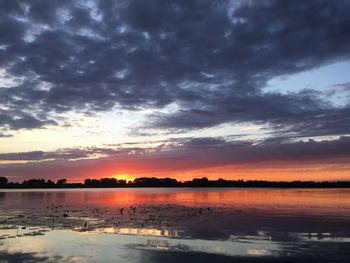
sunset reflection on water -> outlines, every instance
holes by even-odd
[[[144,254],[155,257],[166,251],[174,253],[179,257],[188,257],[186,262],[193,262],[191,252],[206,259],[210,254],[214,259],[207,262],[221,261],[226,257],[249,258],[258,258],[271,260],[291,257],[297,259],[311,254],[316,259],[326,259],[331,255],[341,260],[348,258],[347,253],[343,248],[349,245],[350,232],[345,226],[349,225],[350,215],[350,189],[265,189],[223,188],[124,188],[114,189],[4,190],[0,192],[0,219],[2,223],[1,235],[5,241],[2,247],[7,256],[19,253],[35,253],[41,257],[61,255],[62,259],[74,258],[83,263],[88,258],[92,258],[98,262],[113,262],[108,260],[128,257],[130,251],[135,255],[134,262],[160,262],[152,259],[144,261]],[[111,255],[110,250],[119,253]]]
[[[179,188],[139,188],[135,189],[125,188],[122,189],[80,189],[58,190],[9,190],[0,192],[0,208],[5,209],[38,208],[52,204],[75,206],[102,207],[117,207],[137,205],[148,205],[171,204],[196,207],[206,206],[210,207],[263,209],[272,210],[294,210],[297,212],[303,212],[314,213],[324,212],[350,215],[350,189],[233,189],[213,188],[209,189]]]

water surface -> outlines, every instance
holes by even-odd
[[[4,190],[0,192],[0,221],[1,233],[0,258],[13,262],[116,262],[181,262],[211,262],[215,261],[230,262],[300,262],[313,260],[315,262],[350,262],[350,189],[243,189],[221,188],[146,188],[126,189],[77,189],[43,190]]]

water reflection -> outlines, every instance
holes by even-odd
[[[0,205],[2,209],[17,207],[35,207],[48,205],[51,203],[75,205],[100,206],[114,206],[142,204],[162,204],[167,203],[180,205],[195,206],[237,207],[264,208],[272,210],[277,209],[297,209],[307,213],[311,212],[309,208],[319,211],[325,209],[329,211],[333,210],[338,213],[343,212],[349,214],[350,206],[350,189],[251,189],[234,189],[220,188],[216,189],[168,188],[164,189],[156,188],[146,189],[97,189],[37,190],[2,190],[0,193]]]
[[[128,235],[87,232],[78,232],[59,230],[52,231],[40,236],[30,235],[15,239],[8,239],[1,245],[0,249],[7,252],[7,258],[11,255],[15,257],[31,254],[33,258],[37,257],[42,262],[89,262],[144,262],[148,263],[161,262],[195,262],[215,262],[219,260],[226,262],[237,260],[241,262],[302,262],[307,259],[312,262],[329,262],[329,257],[336,259],[335,262],[347,262],[348,256],[349,241],[337,242],[306,242],[301,239],[296,242],[273,242],[265,231],[266,238],[248,237],[233,237],[229,240],[212,240],[173,238],[158,236],[139,235],[141,230],[124,230]],[[148,230],[152,235],[157,230]]]
[[[100,228],[96,229],[97,232],[106,233],[118,234],[125,235],[132,235],[149,236],[170,237],[178,237],[182,236],[181,231],[177,230],[162,229],[148,228],[127,228],[123,227],[121,228],[109,227],[107,228]]]
[[[310,190],[276,189],[272,190],[260,189],[93,189],[0,191],[0,259],[13,258],[13,263],[27,257],[28,261],[57,262],[116,262],[150,262],[230,262],[237,260],[244,262],[266,262],[277,261],[298,262],[303,259],[313,262],[327,262],[326,258],[333,258],[340,262],[349,260],[350,228],[346,227],[350,224],[350,189],[314,189]],[[47,232],[48,228],[52,229],[52,219],[55,223],[54,231]]]
[[[0,192],[0,224],[5,221],[21,225],[25,224],[48,225],[55,221],[55,226],[64,226],[76,228],[88,223],[89,227],[99,228],[104,227],[115,227],[122,228],[131,226],[135,228],[160,228],[170,231],[181,231],[185,235],[195,238],[220,239],[226,239],[233,233],[249,234],[256,235],[257,231],[264,231],[275,230],[274,241],[286,238],[281,233],[290,232],[299,233],[304,232],[314,238],[313,233],[317,233],[317,238],[322,238],[318,235],[326,232],[342,237],[350,235],[350,230],[342,226],[350,222],[350,189],[221,189],[188,189],[178,188],[156,189],[151,189],[80,189],[58,190],[8,190]],[[287,237],[293,239],[292,235]],[[123,214],[119,213],[123,209]]]
[[[179,252],[191,252],[217,254],[229,256],[251,256],[274,255],[273,251],[277,251],[281,249],[280,244],[271,242],[267,243],[261,241],[247,242],[208,240],[180,239],[180,238],[173,239],[164,237],[156,237],[133,235],[105,234],[83,233],[68,231],[60,231],[56,230],[50,232],[43,236],[25,236],[20,239],[10,239],[1,247],[11,253],[18,253],[18,249],[22,252],[29,253],[35,251],[40,256],[51,255],[49,256],[63,255],[67,258],[78,255],[83,255],[87,258],[92,257],[98,262],[97,259],[101,259],[101,263],[113,259],[109,256],[111,252],[119,258],[122,258],[132,251],[133,255],[138,254],[134,251],[156,251]],[[141,258],[137,258],[135,262],[140,262]],[[90,250],[91,246],[95,249]]]

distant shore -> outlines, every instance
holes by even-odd
[[[227,187],[248,188],[350,188],[350,181],[324,181],[320,182],[310,181],[283,181],[243,180],[226,180],[222,179],[214,180],[210,180],[206,177],[200,178],[195,178],[190,181],[182,182],[172,178],[165,178],[145,177],[137,178],[132,181],[120,180],[113,178],[89,179],[85,179],[84,183],[68,183],[66,179],[61,179],[56,181],[41,179],[32,179],[26,180],[21,183],[15,182],[9,182],[6,177],[0,177],[0,189],[49,189],[72,188],[144,188],[148,187],[159,188],[168,188],[172,187],[181,188],[188,188],[192,187],[196,188],[215,187],[223,188]]]

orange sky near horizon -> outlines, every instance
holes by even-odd
[[[199,178],[206,177],[210,180],[216,180],[220,178],[228,180],[255,180],[278,181],[346,181],[350,180],[350,165],[346,164],[321,164],[317,165],[313,164],[289,164],[285,163],[272,166],[272,164],[265,163],[264,165],[260,164],[240,165],[231,165],[183,170],[153,170],[148,167],[137,167],[133,166],[116,169],[110,166],[85,174],[89,176],[76,178],[77,180],[70,179],[69,181],[82,182],[87,178],[94,178],[96,179],[108,177],[112,177],[118,179],[133,180],[139,177],[156,177],[161,178],[168,177],[183,181],[191,180],[194,178]]]
[[[350,162],[349,158],[344,157],[309,159],[296,158],[287,160],[277,160],[253,161],[248,160],[240,163],[235,156],[230,156],[226,158],[225,154],[199,155],[186,155],[182,153],[178,155],[138,155],[127,157],[117,157],[109,158],[89,159],[73,161],[61,161],[27,162],[7,165],[8,168],[1,173],[0,176],[4,176],[13,182],[21,182],[24,180],[39,178],[55,180],[65,178],[71,183],[79,183],[87,179],[111,178],[131,180],[140,177],[156,177],[161,178],[168,177],[183,181],[206,177],[211,180],[216,180],[220,178],[228,180],[255,180],[278,181],[337,181],[341,180],[345,181],[350,180]]]

